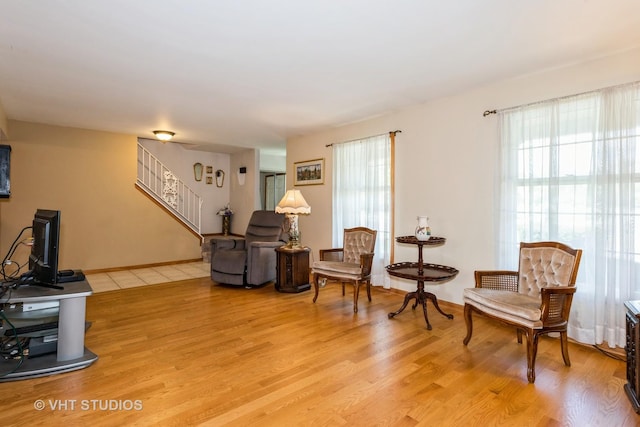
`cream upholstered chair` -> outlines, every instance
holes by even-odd
[[[520,250],[519,271],[475,271],[476,288],[463,290],[464,312],[467,334],[463,341],[464,345],[468,344],[472,335],[472,312],[478,313],[515,327],[517,331],[518,343],[522,343],[522,332],[527,338],[527,378],[530,383],[535,382],[535,365],[539,335],[554,332],[560,333],[560,344],[565,365],[570,366],[567,338],[567,326],[573,295],[576,290],[575,283],[582,251],[557,242],[538,242],[536,243],[521,243]]]
[[[370,281],[377,231],[364,227],[357,227],[344,230],[343,247],[330,249],[320,250],[320,261],[315,261],[312,266],[313,281],[315,292],[313,302],[315,303],[318,297],[319,287],[318,280],[322,279],[342,282],[342,295],[345,296],[345,283],[352,283],[354,287],[354,312],[358,312],[358,304],[359,288],[361,283],[366,283],[368,300],[371,301]]]

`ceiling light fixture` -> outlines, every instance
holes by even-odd
[[[171,140],[175,133],[170,131],[162,130],[156,130],[152,132],[155,134],[155,135],[158,140],[165,142]]]

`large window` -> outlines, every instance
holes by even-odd
[[[362,226],[377,230],[377,237],[372,274],[372,284],[389,287],[389,279],[383,267],[390,263],[392,210],[391,209],[391,154],[392,146],[390,136],[386,134],[350,142],[333,145],[333,246],[338,247],[342,246],[343,229]]]
[[[498,258],[505,267],[517,268],[518,244],[522,241],[556,240],[584,250],[568,333],[571,337],[582,342],[625,346],[624,300],[640,298],[640,220],[640,150],[636,149],[640,132],[640,84],[631,84],[508,110],[500,113],[501,153],[500,201]]]

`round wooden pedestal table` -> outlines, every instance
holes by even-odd
[[[396,263],[386,266],[387,273],[391,276],[413,280],[417,281],[417,290],[406,294],[402,305],[397,311],[387,314],[390,319],[401,313],[406,307],[411,299],[416,299],[411,309],[415,309],[418,305],[422,305],[424,316],[428,330],[432,329],[428,318],[426,300],[431,300],[436,309],[443,315],[452,320],[454,315],[443,312],[439,307],[436,295],[423,289],[425,281],[434,284],[439,284],[447,282],[451,280],[457,276],[458,270],[452,267],[441,265],[423,262],[423,246],[440,246],[444,244],[447,239],[440,237],[432,237],[428,240],[424,241],[419,240],[413,236],[405,236],[396,238],[397,243],[413,244],[418,246],[418,262],[406,262]]]

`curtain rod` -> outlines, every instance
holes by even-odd
[[[607,90],[615,89],[627,86],[631,86],[640,83],[640,81],[636,81],[634,82],[626,83],[607,87],[565,96],[550,99],[546,100],[537,101],[529,103],[497,110],[498,109],[488,110],[483,111],[483,117],[494,114],[500,113],[519,108],[531,106],[547,102],[553,101],[557,101],[593,93],[602,91]]]
[[[396,131],[392,131],[385,133],[375,135],[371,135],[366,137],[358,138],[346,141],[339,142],[335,143],[328,144],[324,147],[331,147],[335,144],[340,144],[358,141],[364,139],[371,138],[383,135],[400,133],[403,131],[399,130],[394,130]]]

